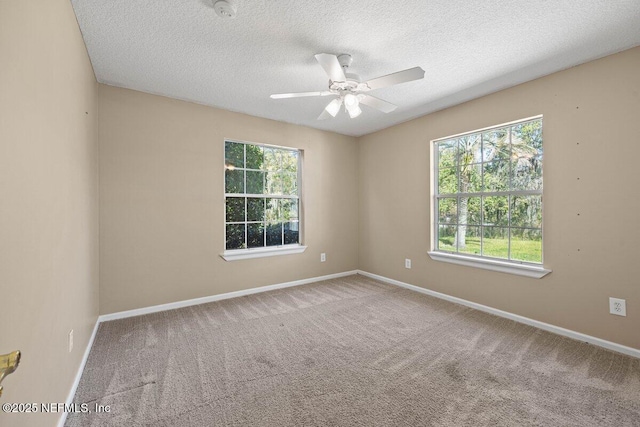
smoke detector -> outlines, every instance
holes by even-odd
[[[219,0],[214,2],[213,7],[217,15],[223,18],[227,19],[236,17],[236,7],[231,3],[225,0]]]

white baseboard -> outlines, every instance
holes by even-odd
[[[358,274],[428,295],[462,305],[512,320],[550,332],[595,345],[614,351],[634,357],[640,358],[640,350],[574,331],[501,310],[431,290],[406,283],[375,274],[360,270],[358,270]]]
[[[357,274],[357,270],[350,271],[311,278],[276,284],[253,288],[221,294],[170,303],[147,307],[119,312],[99,316],[98,322],[102,322],[131,317],[190,306],[232,298],[295,286]]]
[[[67,398],[65,402],[68,406],[72,403],[83,372],[94,341],[95,339],[100,322],[99,318],[95,324],[91,335],[82,358],[80,365],[78,369],[73,383]],[[63,427],[66,421],[67,416],[67,412],[63,411],[57,425],[59,427]]]

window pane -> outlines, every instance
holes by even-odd
[[[501,227],[483,227],[482,255],[499,258],[508,258],[509,239],[508,238],[510,229]]]
[[[291,200],[289,199],[280,199],[279,202],[278,216],[277,220],[281,221],[284,220],[288,221],[290,219],[289,217],[291,206]]]
[[[457,198],[439,198],[438,201],[438,223],[443,224],[453,224],[457,223]]]
[[[285,172],[281,174],[283,195],[297,195],[297,174]]]
[[[283,223],[276,223],[274,224],[267,224],[267,231],[266,240],[267,246],[271,246],[282,245],[282,229]]]
[[[477,164],[473,164],[461,166],[460,171],[460,190],[458,190],[462,193],[467,193],[482,192],[482,164],[481,163]]]
[[[445,168],[438,171],[438,194],[455,194],[458,190],[458,186],[457,169],[453,168]]]
[[[542,123],[540,119],[533,121],[517,125],[512,128],[512,145],[513,149],[512,164],[512,188],[516,190],[542,190]]]
[[[512,127],[512,143],[514,146],[514,151],[518,151],[516,147],[521,144],[523,144],[534,149],[537,156],[542,156],[542,140],[542,120],[535,120],[530,122],[519,124]]]
[[[228,141],[225,144],[225,164],[228,166],[232,166],[236,168],[244,168],[244,144],[236,143]]]
[[[226,250],[236,249],[240,249],[245,248],[245,224],[226,224]]]
[[[226,222],[241,222],[245,221],[245,198],[239,197],[226,197]]]
[[[516,228],[511,230],[511,259],[531,262],[542,263],[542,231],[539,229],[518,229]]]
[[[515,158],[511,163],[511,182],[512,190],[542,190],[542,160],[536,157],[527,157],[523,156]]]
[[[299,243],[299,222],[288,222],[284,224],[284,244],[294,244]]]
[[[290,201],[289,210],[287,214],[285,211],[284,218],[287,220],[298,220],[299,218],[299,212],[298,199],[290,199]]]
[[[266,177],[266,194],[279,195],[283,194],[282,187],[282,174],[279,172],[267,172]]]
[[[509,162],[494,161],[496,162],[484,163],[483,166],[484,192],[507,191],[509,188]]]
[[[265,198],[247,198],[247,221],[265,221]]]
[[[281,150],[273,148],[264,148],[264,169],[268,171],[277,171],[281,170],[281,164],[282,156]]]
[[[445,141],[438,143],[437,147],[438,151],[438,166],[439,170],[447,168],[455,168],[457,164],[458,145],[458,141],[454,139],[454,140]]]
[[[438,225],[438,241],[437,239],[438,246],[437,250],[450,251],[455,252],[456,250],[455,239],[457,227],[450,225]]]
[[[248,144],[246,146],[246,167],[249,169],[262,169],[264,161],[263,155],[263,151],[262,147],[254,145]]]
[[[279,217],[278,220],[288,221],[293,220],[298,220],[298,206],[297,199],[280,199]]]
[[[225,193],[244,193],[244,170],[231,170],[227,169],[225,172]]]
[[[467,135],[459,138],[460,147],[459,162],[459,166],[464,167],[476,163],[482,163],[481,140],[479,134],[473,134],[471,135]]]
[[[481,201],[480,197],[460,197],[458,209],[459,209],[459,223],[462,224],[476,225],[480,225],[481,221]]]
[[[511,196],[511,227],[525,227],[540,228],[542,224],[542,196]]]
[[[509,161],[511,150],[509,139],[508,128],[501,128],[488,132],[482,133],[482,140],[483,144],[482,149],[482,154],[483,162],[502,161]]]
[[[483,197],[482,204],[483,202],[483,224],[497,226],[499,225],[508,226],[509,222],[508,211],[508,196],[495,196],[493,197]]]
[[[294,175],[297,174],[298,153],[293,151],[282,151],[282,169],[287,172],[293,173]]]
[[[460,225],[458,228],[458,234],[457,238],[458,242],[458,251],[461,253],[466,253],[470,254],[481,255],[480,228],[479,226],[470,226]]]
[[[266,206],[265,217],[266,221],[272,223],[276,222],[280,220],[280,200],[276,199],[266,198]]]
[[[247,187],[247,194],[264,194],[264,172],[254,171],[246,171]]]
[[[249,248],[262,247],[264,246],[264,223],[253,223],[251,224],[247,224],[247,233],[248,231],[247,240],[247,244]]]

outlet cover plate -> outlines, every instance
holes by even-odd
[[[610,297],[609,300],[610,314],[612,314],[620,316],[626,316],[626,300],[617,298],[614,298]]]
[[[321,262],[326,262],[326,253],[321,253]]]
[[[405,259],[405,268],[410,269],[411,269],[411,259]]]

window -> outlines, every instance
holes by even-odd
[[[300,192],[301,150],[241,142],[225,141],[225,234],[226,238],[224,258],[230,260],[299,252],[303,251],[305,247],[300,246]]]
[[[484,268],[488,265],[498,266],[517,265],[532,266],[525,271],[542,270],[542,224],[543,178],[542,174],[543,150],[542,117],[533,118],[433,141],[434,171],[434,251],[429,253],[433,258],[453,262],[456,258]],[[453,255],[443,259],[437,255]]]

